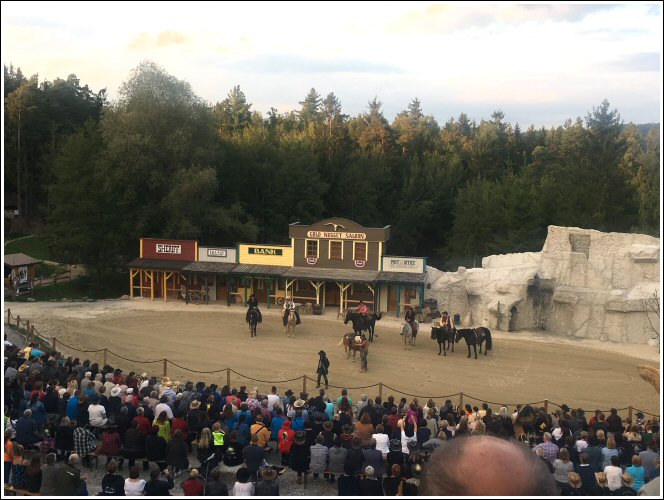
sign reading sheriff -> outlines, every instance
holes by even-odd
[[[156,253],[165,254],[182,254],[182,249],[181,245],[165,244],[156,244]]]

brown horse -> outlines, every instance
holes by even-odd
[[[295,338],[295,328],[297,323],[297,319],[294,310],[290,310],[288,316],[286,325],[284,327],[284,334],[286,334],[290,337]]]
[[[346,351],[347,359],[350,357],[350,352],[353,351],[353,361],[355,361],[356,353],[359,352],[361,353],[368,352],[368,342],[366,338],[362,335],[362,343],[357,343],[355,340],[355,332],[350,332],[343,335],[341,340],[338,345],[339,346],[344,345],[345,351]]]

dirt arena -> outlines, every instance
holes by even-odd
[[[653,387],[638,376],[637,366],[644,363],[659,367],[661,363],[657,347],[642,345],[624,345],[595,341],[560,338],[538,332],[493,332],[493,350],[486,356],[468,359],[463,339],[447,357],[439,356],[437,342],[430,340],[430,325],[423,324],[413,350],[404,350],[397,317],[384,317],[376,326],[377,339],[370,347],[367,373],[360,373],[360,362],[346,359],[343,347],[337,345],[343,334],[351,330],[329,309],[321,316],[303,315],[294,339],[284,337],[278,310],[262,305],[263,321],[255,338],[250,338],[244,319],[245,309],[238,306],[186,305],[182,302],[153,302],[141,298],[87,303],[6,303],[12,314],[31,321],[39,332],[73,347],[92,350],[105,348],[133,360],[161,360],[153,363],[127,362],[109,354],[108,361],[112,366],[158,375],[162,375],[164,358],[186,368],[204,372],[231,368],[237,372],[266,382],[255,382],[231,373],[231,386],[258,386],[261,392],[267,392],[274,381],[281,393],[290,387],[296,392],[302,390],[302,375],[315,378],[319,350],[325,350],[330,360],[330,384],[334,386],[359,387],[382,383],[396,390],[384,388],[383,395],[403,396],[401,392],[418,395],[421,401],[433,397],[439,405],[448,396],[464,392],[464,403],[478,404],[468,396],[492,402],[492,406],[548,400],[555,403],[592,410],[632,406],[653,414],[660,415],[660,400]],[[220,386],[226,384],[226,371],[213,374],[193,373],[169,363],[168,374],[172,379],[215,382]],[[378,395],[378,385],[349,391],[355,401],[364,392],[372,398]],[[68,354],[101,361],[102,353],[86,354],[58,345],[59,350]],[[311,393],[316,384],[307,380],[307,390]],[[457,405],[459,396],[449,397]],[[336,396],[340,389],[333,389],[331,394]]]

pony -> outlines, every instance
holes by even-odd
[[[492,342],[491,333],[489,329],[485,327],[477,327],[479,328],[465,329],[455,329],[455,342],[459,342],[463,338],[465,339],[468,349],[468,353],[467,357],[470,358],[470,348],[472,344],[475,355],[475,359],[477,359],[477,344],[479,346],[480,355],[482,350],[482,343],[486,342],[485,349],[485,357],[488,353],[487,351],[492,349]]]
[[[295,330],[297,318],[295,314],[295,311],[291,309],[288,314],[286,325],[284,327],[284,334],[286,334],[290,337],[295,338]]]
[[[361,335],[363,342],[359,343],[355,341],[355,336],[356,336],[354,332],[350,332],[343,335],[341,340],[338,345],[339,346],[343,345],[348,359],[350,356],[350,352],[353,351],[353,361],[355,361],[356,353],[360,351],[361,357],[364,352],[368,352],[368,343],[363,335]]]
[[[257,325],[259,321],[259,315],[257,309],[253,306],[249,313],[249,326],[250,336],[252,337],[256,336]]]
[[[413,322],[415,327],[414,330],[410,323],[406,321],[402,326],[400,333],[403,337],[404,341],[404,349],[411,349],[414,344],[414,338],[419,327],[416,321]]]
[[[431,333],[431,338],[437,340],[439,348],[439,356],[441,353],[441,345],[443,355],[446,356],[446,351],[451,349],[452,352],[454,352],[454,333],[451,329],[440,327],[432,326]]]

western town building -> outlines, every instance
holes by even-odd
[[[401,315],[407,306],[423,306],[426,269],[426,258],[385,255],[386,244],[390,236],[390,226],[369,229],[347,219],[331,218],[308,225],[294,223],[289,226],[290,245],[238,243],[235,248],[200,246],[197,241],[141,238],[139,257],[129,263],[130,295],[163,300],[196,300],[208,303],[245,304],[252,293],[269,308],[281,305],[287,295],[317,312],[329,307],[339,311],[355,306],[363,299],[370,309]]]

